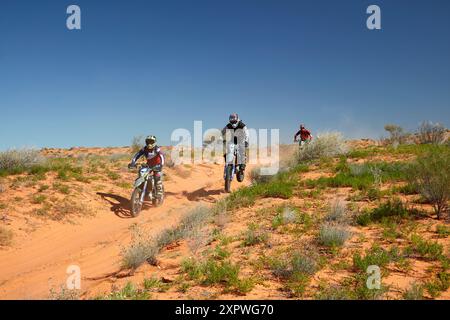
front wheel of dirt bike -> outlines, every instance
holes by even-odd
[[[140,213],[142,209],[143,204],[140,201],[142,190],[139,188],[135,188],[133,191],[131,198],[131,213],[133,217],[137,217]]]
[[[236,175],[238,183],[239,182],[243,182],[245,175],[244,171],[243,171],[240,169],[237,173]]]
[[[231,190],[231,182],[233,166],[232,165],[228,165],[226,168],[225,177],[225,190],[228,194]]]

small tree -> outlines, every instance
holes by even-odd
[[[432,204],[437,215],[437,218],[440,219],[444,213],[448,212],[448,203],[450,196],[450,148],[446,146],[441,147],[437,147],[427,153],[427,154],[420,156],[412,166],[411,171],[409,176],[413,184],[417,186],[419,192],[423,196]]]
[[[442,124],[438,123],[434,123],[430,121],[425,121],[423,122],[422,122],[418,130],[418,138],[420,143],[425,144],[438,144],[444,142],[446,129]]]
[[[405,143],[408,136],[407,132],[406,134],[403,128],[397,125],[393,124],[388,124],[384,126],[384,129],[390,134],[390,138],[389,138],[391,143]]]

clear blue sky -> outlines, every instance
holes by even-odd
[[[425,1],[295,0],[194,0],[190,1],[156,0],[105,1],[99,0],[44,1],[2,0],[0,4],[0,149],[26,146],[47,147],[96,146],[117,146],[130,144],[132,137],[139,134],[156,134],[163,145],[170,143],[170,133],[177,128],[192,129],[194,120],[203,120],[206,128],[222,128],[230,112],[238,112],[250,128],[280,128],[282,141],[289,142],[301,122],[313,131],[339,130],[349,137],[381,137],[385,123],[397,123],[408,129],[415,129],[421,120],[431,120],[450,125],[450,0]],[[71,4],[80,5],[82,12],[82,31],[69,31],[66,27],[66,7]],[[366,7],[377,3],[382,9],[382,31],[369,31],[366,27]]]

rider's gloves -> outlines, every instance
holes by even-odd
[[[135,168],[135,164],[131,163],[129,164],[128,165],[128,169],[130,169]]]

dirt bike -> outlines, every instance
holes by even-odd
[[[237,163],[237,150],[236,145],[232,145],[233,159],[231,163],[227,163],[226,159],[227,157],[225,156],[224,178],[225,182],[225,191],[229,193],[231,190],[231,181],[233,180],[235,173],[238,182],[242,182],[244,179],[244,172],[245,171],[241,170],[241,166]]]
[[[151,201],[154,206],[159,206],[163,204],[164,198],[164,187],[162,186],[162,196],[157,196],[157,190],[153,173],[153,169],[146,165],[140,165],[139,168],[138,178],[134,181],[134,189],[132,193],[131,200],[131,212],[133,217],[138,216],[142,209],[146,195],[147,194]]]
[[[294,139],[294,143],[298,143],[299,147],[299,150],[301,150],[308,144],[312,141],[312,135],[311,137],[305,140],[298,139]]]

